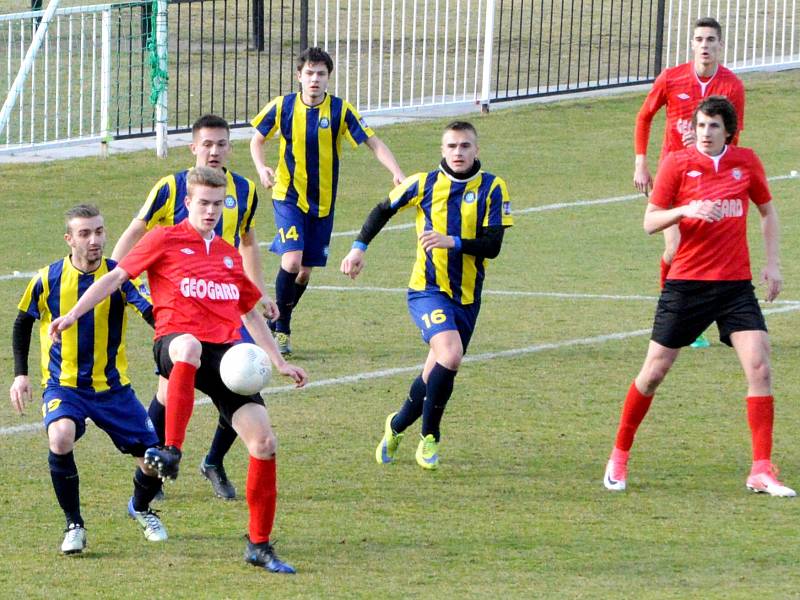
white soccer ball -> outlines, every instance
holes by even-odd
[[[271,363],[265,351],[257,345],[250,343],[241,343],[233,346],[225,352],[220,362],[220,375],[223,382],[231,391],[237,394],[247,396],[258,393],[264,388],[271,378]]]

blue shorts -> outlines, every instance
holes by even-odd
[[[462,305],[454,301],[444,293],[409,290],[407,296],[409,312],[416,326],[420,329],[423,340],[428,344],[433,336],[443,331],[458,331],[465,353],[475,328],[476,322],[480,308],[479,302],[467,305]]]
[[[324,267],[327,263],[330,242],[333,224],[333,214],[320,218],[303,212],[294,204],[284,201],[273,200],[274,216],[277,233],[269,249],[274,253],[280,255],[290,251],[302,251],[302,265],[310,267]]]
[[[45,430],[54,421],[67,417],[76,423],[76,441],[86,432],[85,419],[89,418],[110,437],[115,446],[123,453],[142,458],[147,448],[158,445],[159,441],[152,423],[146,411],[137,398],[131,386],[127,386],[103,392],[96,392],[92,390],[50,385],[44,389],[42,411]]]

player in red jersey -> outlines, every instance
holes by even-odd
[[[666,125],[660,160],[664,160],[668,153],[693,145],[695,140],[691,121],[693,113],[699,102],[712,95],[725,96],[731,101],[738,115],[737,133],[732,141],[735,145],[744,124],[745,93],[742,82],[735,74],[720,63],[723,47],[720,24],[714,19],[706,17],[696,20],[692,39],[693,61],[664,70],[657,78],[637,116],[634,135],[635,157],[635,167],[633,182],[637,190],[647,195],[653,184],[646,157],[652,120],[657,112],[666,104]],[[665,247],[660,266],[662,288],[680,240],[678,227],[668,227],[663,231]],[[705,347],[709,344],[701,334],[693,347]]]
[[[265,350],[280,373],[293,379],[299,388],[307,382],[306,372],[283,359],[258,309],[261,292],[244,274],[241,257],[234,247],[215,235],[214,229],[221,216],[226,193],[226,178],[222,172],[208,167],[197,167],[188,175],[186,203],[188,218],[176,226],[157,228],[149,232],[114,269],[93,284],[69,313],[53,321],[49,329],[54,341],[83,314],[129,279],[146,270],[151,288],[156,326],[154,352],[159,371],[168,377],[166,428],[166,446],[145,452],[145,463],[156,468],[163,479],[177,476],[186,429],[193,409],[195,387],[209,395],[221,414],[243,440],[250,455],[245,494],[249,510],[249,539],[245,555],[246,562],[280,573],[294,573],[294,568],[277,558],[269,541],[275,514],[276,498],[275,436],[261,395],[241,396],[227,389],[220,379],[219,363],[224,353],[240,336],[239,329],[243,322],[257,344]]]
[[[653,233],[676,224],[680,229],[681,242],[659,300],[645,363],[629,388],[624,404],[614,447],[606,467],[604,486],[618,492],[626,488],[628,455],[637,430],[648,410],[655,392],[679,354],[680,348],[686,346],[713,322],[717,322],[721,341],[735,349],[747,380],[747,413],[752,438],[753,464],[745,485],[751,490],[777,496],[795,496],[795,492],[778,481],[776,469],[771,462],[774,403],[771,389],[770,348],[766,325],[753,289],[747,238],[747,216],[750,199],[759,211],[766,250],[766,265],[760,278],[767,284],[766,301],[773,301],[781,291],[782,283],[779,261],[778,220],[761,162],[752,150],[729,145],[736,133],[737,119],[733,104],[723,97],[715,96],[702,101],[692,118],[697,141],[691,148],[669,154],[661,165],[644,219],[645,232]]]

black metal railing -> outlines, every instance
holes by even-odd
[[[599,89],[652,81],[660,70],[664,0],[498,0],[496,17],[492,101],[501,101],[592,89]]]

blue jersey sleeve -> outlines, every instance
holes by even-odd
[[[40,319],[43,306],[43,300],[42,296],[44,289],[41,271],[31,279],[18,305],[18,309],[36,319]]]

